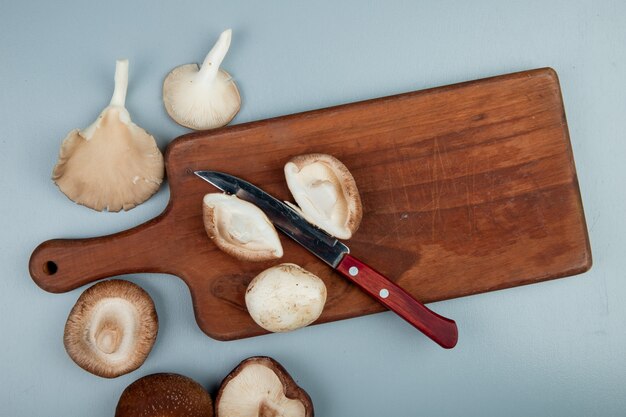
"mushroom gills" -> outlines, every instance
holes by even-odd
[[[216,416],[225,417],[313,417],[313,405],[307,393],[295,383],[293,379],[279,363],[268,357],[254,357],[246,359],[226,377],[222,383],[216,399]]]
[[[144,362],[151,350],[158,332],[158,318],[151,298],[144,290],[131,282],[119,280],[102,281],[83,292],[70,313],[65,327],[64,342],[67,353],[80,367],[96,375],[108,378],[116,377],[135,370]]]
[[[92,343],[95,353],[103,358],[103,360],[114,363],[120,363],[129,355],[134,347],[132,342],[133,336],[136,331],[136,325],[140,320],[138,311],[132,303],[122,298],[117,297],[115,298],[106,298],[97,303],[91,313],[90,321],[95,325],[88,328],[88,338]]]
[[[211,129],[223,126],[229,123],[240,109],[241,99],[236,85],[229,74],[219,68],[229,49],[233,32],[229,28],[219,36],[218,40],[206,57],[201,67],[196,64],[188,64],[177,67],[168,74],[163,84],[163,101],[167,112],[172,119],[183,126],[197,130]]]
[[[319,318],[323,310],[327,296],[326,286],[321,279],[298,265],[286,263],[265,270],[255,277],[248,285],[245,296],[246,305],[251,318],[261,327],[271,332],[288,332],[309,325]]]
[[[129,210],[145,201],[158,190],[164,175],[164,164],[162,155],[153,137],[131,121],[130,115],[124,106],[128,81],[128,60],[120,60],[116,62],[115,89],[110,104],[101,113],[94,123],[82,130],[74,129],[66,136],[61,146],[58,161],[53,171],[52,178],[61,191],[72,201],[98,211],[107,210],[113,212]]]
[[[212,193],[204,196],[203,201],[204,222],[206,231],[220,249],[232,256],[243,260],[260,261],[280,258],[283,254],[283,249],[277,231],[264,213],[256,206],[233,195],[228,195],[220,193]]]
[[[288,186],[298,206],[290,205],[297,210],[309,221],[339,239],[349,239],[358,228],[362,214],[362,207],[360,197],[353,177],[343,163],[330,155],[320,154],[309,154],[293,158],[285,165],[284,170]]]

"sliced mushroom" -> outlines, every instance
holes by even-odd
[[[216,417],[312,417],[314,413],[313,404],[308,394],[296,384],[294,380],[278,362],[268,357],[251,357],[242,362],[223,380],[216,398]]]
[[[265,214],[256,206],[233,195],[228,195],[220,193],[212,193],[204,196],[203,201],[203,214],[205,229],[208,235],[222,251],[241,260],[260,261],[275,259],[282,257],[283,249],[276,230]]]
[[[122,209],[129,210],[145,201],[157,191],[163,179],[164,171],[164,164],[162,155],[156,144],[155,139],[143,129],[133,123],[127,110],[124,106],[128,82],[128,60],[118,60],[116,64],[115,81],[115,89],[109,105],[102,112],[96,121],[84,130],[73,129],[62,142],[58,161],[53,171],[52,179],[66,196],[77,203],[99,211],[106,210],[116,212]]]
[[[229,123],[240,109],[241,101],[238,89],[231,76],[225,71],[219,68],[228,51],[231,42],[232,32],[229,28],[219,36],[218,40],[206,57],[201,67],[196,64],[188,64],[177,67],[168,74],[164,81],[163,88],[163,101],[167,112],[174,121],[186,127],[197,130],[211,129],[223,126]]]
[[[64,335],[64,344],[67,352],[74,362],[87,371],[104,378],[113,378],[130,372],[142,365],[150,352],[157,336],[158,328],[158,318],[152,299],[142,288],[130,282],[121,280],[110,280],[98,283],[83,292],[72,309],[66,323]]]
[[[135,381],[124,390],[118,402],[114,417],[212,417],[214,414],[212,401],[210,396],[201,385],[192,379],[181,375],[169,373],[159,373],[146,376]]]
[[[289,263],[285,263],[265,270],[255,277],[248,285],[245,296],[245,300],[248,311],[253,320],[261,327],[271,332],[284,332],[294,330],[308,325],[316,320],[322,313],[327,297],[327,292],[324,282],[318,277],[297,265]]]
[[[299,210],[307,220],[339,239],[349,239],[358,228],[362,217],[362,204],[354,178],[343,163],[334,157],[324,154],[308,154],[292,158],[284,167],[287,184],[298,206],[294,208]]]

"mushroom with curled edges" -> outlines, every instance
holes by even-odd
[[[129,113],[125,107],[125,102],[128,83],[128,60],[118,60],[116,64],[114,92],[109,105],[103,110],[95,122],[83,130],[73,129],[64,140],[60,149],[58,161],[53,171],[52,178],[61,191],[69,198],[75,202],[98,211],[107,210],[113,212],[131,209],[145,201],[157,191],[163,179],[164,173],[163,157],[153,137],[143,129],[132,122]]]
[[[221,250],[230,255],[241,260],[254,261],[262,261],[280,258],[283,254],[283,249],[277,232],[273,225],[261,209],[249,202],[240,199],[234,195],[228,195],[220,193],[211,193],[204,196],[203,201],[203,217],[205,229],[208,235]]]
[[[152,348],[158,333],[158,319],[152,299],[142,288],[128,281],[118,280],[110,280],[98,283],[83,292],[69,314],[64,331],[64,343],[67,353],[80,367],[96,375],[107,378],[113,378],[130,372],[142,365]]]
[[[268,357],[250,357],[239,364],[223,381],[218,392],[215,403],[216,417],[313,417],[314,413],[313,404],[308,394],[301,388],[278,362]]]
[[[196,130],[205,130],[220,127],[229,123],[240,109],[241,101],[238,89],[231,76],[225,71],[219,68],[231,44],[232,31],[229,29],[221,33],[216,43],[205,58],[201,68],[196,64],[188,64],[177,67],[168,74],[163,83],[163,100],[166,111],[172,119],[181,125]]]
[[[349,239],[358,228],[362,217],[362,204],[354,178],[344,164],[335,157],[324,154],[308,154],[292,158],[284,167],[284,171],[288,187],[299,207],[291,206],[298,211],[309,221],[333,236],[340,239]]]
[[[169,373],[159,373],[146,376],[135,381],[124,390],[118,402],[114,417],[214,417],[213,404],[210,396],[201,385],[192,379],[182,375]]]

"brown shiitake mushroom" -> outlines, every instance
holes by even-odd
[[[251,357],[242,362],[223,380],[215,401],[216,417],[314,417],[313,404],[308,394],[301,388],[297,384],[284,368],[274,359],[267,357]]]
[[[241,260],[254,261],[262,261],[280,258],[283,254],[283,249],[277,231],[262,210],[253,204],[238,198],[234,195],[228,195],[220,193],[211,193],[204,196],[203,201],[203,217],[205,229],[208,235],[222,251]]]
[[[293,208],[298,209],[308,221],[316,225],[338,239],[349,239],[358,228],[362,217],[362,204],[354,178],[344,164],[335,157],[324,154],[308,154],[292,158],[284,167],[284,171],[288,187],[292,194],[298,206]]]
[[[158,317],[151,297],[140,287],[128,281],[120,280],[111,280],[98,283],[83,292],[72,309],[65,325],[64,344],[67,352],[74,362],[87,371],[104,378],[113,378],[130,372],[142,365],[150,352],[157,336],[158,328]]]
[[[116,408],[115,417],[210,417],[214,415],[211,397],[202,386],[192,379],[181,375],[169,373],[159,373],[146,376],[137,380],[127,387],[121,395]]]
[[[249,314],[258,325],[271,332],[284,332],[294,330],[308,325],[317,320],[323,310],[326,301],[327,293],[326,287],[323,281],[315,275],[295,264],[285,263],[267,269],[259,274],[249,283],[245,295],[245,301]]]
[[[125,107],[125,101],[128,83],[128,60],[118,60],[116,64],[115,81],[115,89],[109,105],[101,113],[97,120],[84,130],[74,129],[64,138],[59,154],[59,159],[53,171],[52,178],[61,191],[72,201],[98,211],[106,210],[113,212],[129,210],[145,201],[158,190],[164,175],[164,164],[163,157],[153,137],[143,129],[132,122],[129,113]]]

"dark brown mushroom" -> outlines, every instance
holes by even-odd
[[[98,283],[83,292],[72,309],[66,323],[64,335],[64,345],[69,356],[82,368],[96,375],[107,378],[113,378],[130,372],[142,365],[152,348],[158,333],[158,318],[151,296],[140,287],[128,281],[118,280],[111,280]]]
[[[127,387],[121,395],[116,408],[115,417],[210,417],[214,415],[211,397],[202,386],[192,379],[178,374],[168,373],[157,373],[140,378]]]
[[[251,357],[242,362],[223,380],[215,401],[216,417],[314,417],[313,404],[308,394],[301,388],[297,384],[284,368],[274,359],[267,357]]]

